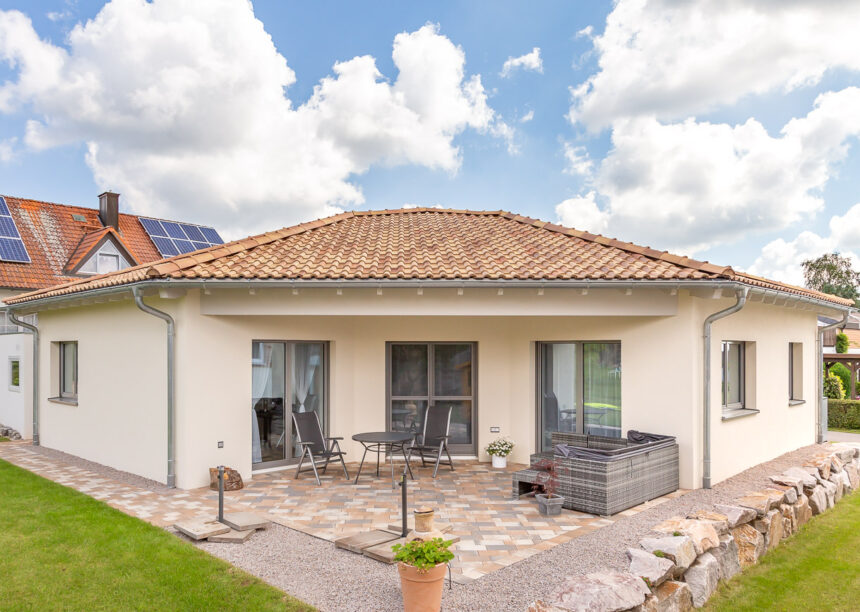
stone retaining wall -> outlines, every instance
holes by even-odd
[[[571,577],[548,597],[530,604],[529,612],[618,612],[629,610],[640,612],[676,612],[702,607],[714,592],[721,580],[727,580],[751,565],[794,533],[813,516],[831,509],[844,495],[860,487],[860,449],[847,445],[834,445],[830,451],[815,454],[802,466],[793,467],[778,475],[771,476],[772,487],[750,493],[736,500],[733,505],[715,505],[713,509],[696,511],[685,517],[673,517],[652,528],[662,535],[641,540],[638,549],[628,549],[629,567],[628,572],[610,571]]]

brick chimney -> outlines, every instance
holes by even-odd
[[[119,194],[107,191],[99,195],[99,218],[105,227],[111,226],[119,232],[118,215]]]

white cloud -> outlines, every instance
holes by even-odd
[[[591,176],[594,168],[594,163],[589,154],[585,146],[576,146],[569,142],[564,142],[564,154],[567,164],[564,172],[568,174],[589,177]]]
[[[557,205],[555,209],[556,214],[562,224],[569,227],[598,234],[606,233],[610,216],[599,208],[595,200],[595,191],[590,191],[584,196],[579,196],[565,200]]]
[[[526,123],[532,121],[534,118],[534,110],[530,110],[520,117],[519,121],[522,123]]]
[[[504,63],[500,75],[504,78],[510,77],[513,72],[518,69],[535,71],[539,73],[543,73],[543,65],[539,47],[534,47],[532,51],[527,54],[517,57],[509,57]]]
[[[856,24],[860,22],[860,3],[835,0],[777,2],[772,0],[704,0],[697,2],[679,2],[675,0],[619,0],[608,17],[604,34],[591,37],[599,59],[599,71],[572,91],[571,119],[593,128],[605,127],[618,119],[652,114],[663,120],[680,119],[738,101],[744,95],[791,89],[818,82],[827,71],[839,68],[860,71],[860,38],[856,34]]]
[[[309,101],[297,106],[284,94],[296,77],[253,12],[250,3],[240,0],[113,0],[93,20],[78,25],[69,33],[68,50],[39,39],[28,18],[16,11],[0,12],[0,58],[14,67],[17,78],[0,85],[0,112],[32,111],[24,143],[36,150],[86,141],[88,163],[99,186],[121,191],[127,206],[140,213],[210,222],[232,237],[332,212],[364,202],[360,189],[349,180],[374,165],[414,164],[455,173],[460,166],[462,153],[453,140],[467,128],[503,138],[511,148],[513,132],[490,107],[480,77],[465,74],[465,53],[431,25],[395,36],[392,57],[399,73],[393,83],[382,77],[372,56],[357,57],[335,64],[332,75],[321,79]]]
[[[860,89],[852,87],[819,95],[814,108],[807,116],[790,120],[776,137],[771,137],[760,123],[753,118],[740,125],[716,124],[692,120],[666,125],[651,117],[615,121],[612,136],[612,149],[595,173],[593,184],[600,196],[608,201],[609,229],[614,234],[630,240],[658,245],[662,248],[696,251],[715,244],[735,241],[752,231],[776,231],[810,217],[823,208],[821,192],[846,154],[850,141],[860,135]]]
[[[15,146],[17,142],[17,137],[11,137],[6,139],[0,140],[0,162],[9,162],[15,157]]]
[[[813,259],[834,250],[834,245],[832,240],[810,231],[804,231],[791,241],[787,241],[781,238],[768,243],[763,249],[759,257],[753,262],[748,271],[752,274],[796,285],[802,286],[804,282],[801,263],[806,260]]]

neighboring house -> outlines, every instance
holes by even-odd
[[[83,279],[6,300],[20,314],[38,313],[41,344],[39,411],[42,444],[169,484],[189,489],[209,483],[209,466],[230,465],[250,479],[254,471],[294,464],[299,450],[290,423],[290,411],[317,411],[326,431],[346,439],[342,447],[357,461],[361,448],[350,440],[352,433],[419,427],[424,409],[431,403],[452,406],[451,445],[453,454],[488,459],[482,448],[500,434],[516,442],[512,461],[525,462],[534,450],[547,448],[550,430],[566,430],[618,436],[631,429],[677,436],[681,449],[681,487],[694,488],[723,480],[751,466],[816,440],[819,373],[817,315],[839,318],[853,307],[848,300],[743,274],[724,267],[503,212],[409,209],[347,213],[91,279]],[[712,322],[710,350],[705,352],[706,319],[717,311],[724,317]]]
[[[851,314],[846,321],[839,320],[835,320],[825,317],[819,317],[819,324],[830,326],[836,322],[838,325],[827,330],[824,334],[824,341],[825,351],[835,352],[836,337],[839,333],[843,333],[847,336],[849,343],[849,350],[860,350],[860,317],[856,314]]]
[[[0,299],[82,278],[90,278],[172,255],[208,247],[223,242],[213,229],[171,222],[167,228],[158,221],[119,212],[119,194],[107,192],[99,195],[99,209],[91,209],[0,195]],[[17,430],[26,438],[32,437],[32,341],[30,333],[16,325],[0,309],[0,422]],[[23,319],[33,324],[38,320],[32,315]],[[194,242],[189,239],[184,228],[193,234]]]

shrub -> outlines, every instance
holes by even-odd
[[[847,397],[850,390],[850,382],[851,374],[849,369],[844,364],[836,363],[830,369],[830,374],[836,375],[841,380],[844,393],[844,397]]]
[[[829,374],[824,380],[824,396],[831,400],[844,400],[845,394],[841,379],[833,374]]]
[[[860,429],[860,400],[828,400],[828,427],[832,428],[849,429]]]
[[[848,349],[849,345],[849,340],[846,334],[842,333],[838,333],[836,337],[835,349],[837,353],[846,353]]]

